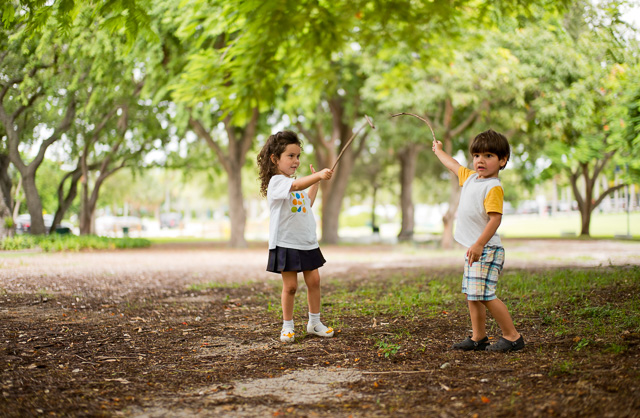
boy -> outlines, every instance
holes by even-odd
[[[504,262],[504,249],[496,232],[501,222],[504,192],[498,177],[499,171],[505,168],[510,155],[510,146],[505,136],[492,130],[488,130],[477,135],[468,147],[473,160],[474,171],[462,166],[442,149],[442,142],[433,141],[432,149],[444,166],[459,178],[459,183],[462,188],[458,211],[457,225],[454,237],[456,241],[468,248],[466,255],[462,287],[462,293],[466,293],[473,334],[462,342],[454,344],[452,348],[462,350],[485,350],[495,352],[504,352],[522,350],[525,345],[523,337],[517,332],[506,306],[495,295],[496,284]],[[503,335],[498,342],[490,345],[486,333],[486,309],[488,309],[499,324]]]

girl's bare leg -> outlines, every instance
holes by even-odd
[[[283,272],[282,273],[283,286],[281,296],[281,301],[283,316],[283,320],[289,321],[293,319],[293,315],[295,296],[297,289],[297,272],[293,271]]]
[[[309,313],[320,313],[320,301],[321,297],[320,286],[320,277],[318,269],[308,271],[303,271],[304,280],[307,286],[308,292],[307,297],[308,301]]]

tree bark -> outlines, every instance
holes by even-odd
[[[413,180],[414,182],[418,153],[424,147],[420,144],[414,143],[410,143],[398,151],[398,158],[400,162],[400,183],[401,187],[400,202],[402,216],[401,225],[401,229],[398,238],[401,241],[408,241],[412,240],[414,235],[415,219],[413,197]]]
[[[245,127],[239,128],[233,125],[231,116],[227,116],[224,120],[224,124],[228,139],[228,146],[226,152],[220,144],[206,129],[200,120],[190,118],[189,123],[195,133],[209,145],[215,152],[228,177],[227,187],[229,196],[229,214],[231,225],[231,235],[229,245],[234,248],[244,248],[248,246],[245,238],[246,216],[242,186],[241,170],[246,160],[246,156],[256,136],[259,112],[257,107],[253,109],[251,118]]]
[[[369,131],[365,131],[360,137],[358,141],[354,140],[351,146],[344,151],[339,164],[336,168],[331,180],[319,182],[322,193],[321,227],[322,235],[321,239],[324,244],[337,244],[339,240],[339,216],[350,176],[357,156],[361,153]],[[313,145],[316,158],[320,169],[333,166],[337,156],[353,133],[352,125],[345,121],[345,103],[342,97],[337,96],[328,100],[329,107],[332,115],[332,130],[331,135],[327,140],[322,126],[318,123],[312,132],[298,124],[299,129]],[[338,152],[336,152],[336,146],[339,142]]]
[[[13,235],[15,231],[15,225],[11,224],[13,226],[7,227],[5,220],[7,218],[12,219],[13,200],[11,192],[12,184],[11,178],[8,172],[10,162],[7,154],[0,154],[0,221],[2,222],[0,225],[0,238]]]
[[[574,171],[570,171],[570,177],[571,185],[581,216],[581,229],[580,236],[586,237],[590,236],[590,226],[592,211],[599,206],[602,201],[609,195],[625,186],[624,184],[615,185],[603,191],[596,200],[593,192],[598,178],[604,168],[616,151],[615,150],[604,154],[602,158],[594,163],[593,172],[590,172],[589,162],[580,162],[578,168]],[[585,183],[585,191],[584,196],[580,191],[578,185],[578,181],[581,176]]]
[[[459,202],[461,189],[458,182],[458,177],[451,175],[449,180],[450,184],[450,189],[449,206],[447,211],[443,217],[443,232],[441,240],[441,247],[445,249],[449,249],[453,248],[454,242],[453,228],[455,216]]]
[[[89,142],[85,147],[84,153],[81,157],[80,167],[82,172],[82,190],[80,220],[80,235],[95,234],[95,211],[99,195],[100,189],[106,179],[120,169],[125,167],[128,160],[134,158],[144,150],[144,146],[122,158],[119,164],[113,168],[110,168],[113,160],[121,146],[124,140],[124,132],[122,132],[122,137],[112,145],[108,154],[104,157],[102,161],[91,164],[87,163],[89,148]],[[97,169],[99,174],[94,183],[93,189],[89,194],[89,171]]]
[[[58,195],[58,207],[55,213],[50,234],[54,233],[56,229],[60,224],[65,214],[77,196],[78,192],[78,182],[82,175],[82,171],[78,166],[74,171],[67,173],[59,184],[57,193]],[[65,183],[70,179],[69,189],[66,196],[64,190]]]
[[[88,177],[89,173],[88,170],[83,170],[81,181],[81,195],[79,219],[79,231],[80,235],[87,235],[91,234],[91,224],[92,226],[91,217],[91,212],[89,202],[89,181]]]
[[[241,167],[237,167],[234,163],[228,174],[228,182],[227,186],[229,202],[229,216],[231,224],[231,233],[229,245],[233,248],[243,248],[247,247],[247,243],[245,239],[246,217],[246,211],[244,205],[244,199],[242,189],[242,184]]]
[[[21,112],[16,111],[12,115],[8,115],[5,111],[4,106],[0,105],[0,122],[4,124],[8,141],[9,157],[11,162],[20,173],[23,180],[23,187],[28,210],[31,217],[31,224],[30,233],[35,235],[46,233],[43,219],[41,198],[35,184],[36,171],[42,163],[47,149],[63,135],[70,127],[76,112],[76,104],[75,99],[73,96],[67,106],[65,115],[49,138],[45,139],[41,144],[36,155],[29,164],[25,164],[19,151],[19,134],[16,129],[15,121]],[[35,100],[36,94],[29,100],[29,104],[18,109],[22,111],[32,104]]]
[[[46,234],[46,230],[43,217],[41,200],[35,182],[35,170],[28,170],[22,174],[23,180],[23,189],[25,193],[25,197],[27,208],[30,214],[31,218],[30,233],[34,235]]]

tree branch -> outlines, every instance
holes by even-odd
[[[596,162],[596,165],[594,169],[594,174],[593,176],[594,180],[598,177],[608,162],[617,151],[618,150],[613,150],[609,152],[604,154],[603,158],[598,162]]]
[[[451,130],[450,134],[452,137],[456,137],[465,130],[471,125],[473,124],[479,113],[478,109],[475,109],[468,117],[455,128]]]
[[[204,140],[215,152],[220,162],[223,166],[226,171],[230,173],[230,167],[228,161],[228,159],[223,150],[220,146],[212,137],[199,120],[193,119],[190,115],[189,123],[192,128],[196,134]]]
[[[44,158],[47,148],[53,143],[59,139],[62,134],[68,130],[71,125],[71,123],[75,116],[76,112],[76,100],[74,96],[67,107],[67,110],[64,118],[56,128],[51,136],[43,142],[39,149],[38,153],[34,159],[29,165],[37,167],[41,164]]]
[[[0,101],[3,101],[6,94],[9,88],[15,84],[20,84],[24,81],[25,77],[20,77],[13,79],[9,80],[0,92]],[[38,70],[52,67],[57,61],[57,53],[54,57],[53,63],[49,64],[40,64],[33,67],[29,72],[29,77],[33,77]]]
[[[314,142],[314,138],[310,131],[305,128],[304,127],[298,120],[296,123],[296,125],[298,129],[305,137],[308,141],[313,143]]]
[[[252,144],[256,134],[258,121],[259,117],[259,111],[257,106],[252,109],[252,116],[244,132],[242,140],[240,152],[241,152],[240,157],[244,159]]]
[[[625,186],[625,184],[621,184],[611,187],[601,194],[595,202],[593,206],[593,210],[594,209],[599,206],[599,204],[603,201],[605,197],[617,190]]]
[[[575,172],[570,169],[569,169],[572,188],[574,195],[575,198],[579,208],[580,208],[581,212],[584,206],[584,201],[581,195],[577,186],[577,181],[580,175],[580,167],[578,167]]]

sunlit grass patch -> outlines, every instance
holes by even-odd
[[[615,354],[625,352],[629,345],[624,336],[640,333],[640,267],[602,267],[600,268],[548,270],[508,270],[499,278],[497,295],[507,306],[518,328],[525,330],[525,339],[533,329],[552,338],[568,339],[570,350],[574,353],[591,350],[600,350]],[[466,298],[460,291],[461,274],[450,272],[435,274],[403,273],[385,277],[375,276],[368,280],[326,280],[322,285],[322,320],[338,329],[361,326],[362,320],[353,322],[352,318],[361,318],[372,326],[393,325],[384,329],[394,335],[377,336],[372,342],[375,349],[385,357],[393,356],[395,346],[405,346],[413,337],[412,333],[394,325],[399,318],[418,321],[441,315],[468,317]],[[273,283],[261,297],[270,314],[277,318],[281,318],[280,299],[281,285]],[[296,299],[294,317],[298,320],[307,318],[306,287],[301,282]],[[557,374],[571,373],[571,364],[558,364],[551,373]],[[487,327],[493,333],[499,333],[498,327],[489,313]]]
[[[640,279],[640,268],[636,267],[629,268],[603,268],[550,270],[541,272],[523,271],[509,271],[504,273],[498,284],[498,296],[504,299],[515,298],[520,299],[520,305],[528,309],[533,309],[537,306],[549,307],[565,301],[574,302],[588,294],[590,290],[604,286],[629,284]]]
[[[208,282],[194,283],[187,286],[187,290],[194,291],[201,291],[209,289],[235,289],[240,288],[244,286],[248,286],[248,284],[238,283],[236,282],[230,283],[210,281]]]
[[[0,243],[0,250],[6,251],[32,249],[39,249],[45,252],[76,251],[91,249],[107,250],[114,249],[123,249],[148,247],[152,244],[149,240],[141,238],[113,238],[90,235],[77,236],[73,235],[67,235],[54,234],[50,235],[18,235],[11,237],[4,238]]]
[[[443,280],[421,276],[411,278],[396,276],[382,282],[375,281],[359,283],[354,286],[339,285],[326,294],[324,300],[335,315],[414,315],[418,314],[425,315],[433,314],[444,310],[456,301],[457,286],[453,285],[451,278]]]

